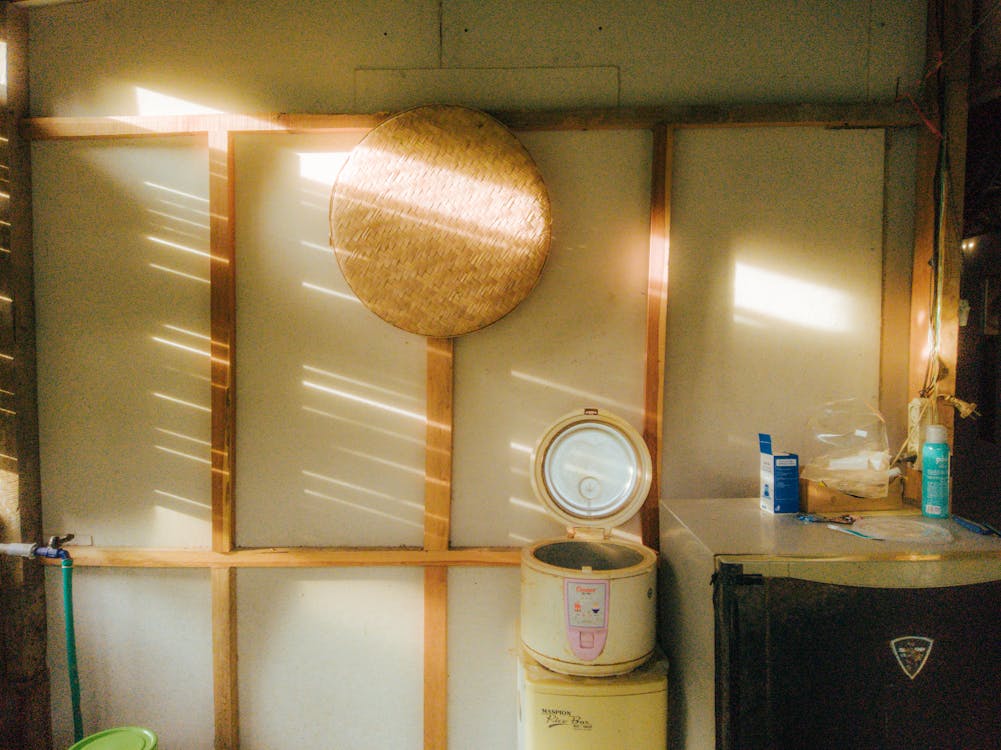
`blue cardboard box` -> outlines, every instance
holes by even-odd
[[[774,453],[770,434],[759,433],[760,465],[760,504],[762,509],[774,513],[793,513],[799,511],[799,481],[798,454],[784,452]]]

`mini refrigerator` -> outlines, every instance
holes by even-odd
[[[669,700],[671,750],[836,750],[993,750],[1001,746],[1001,537],[977,535],[948,519],[909,518],[939,533],[929,539],[904,541],[865,539],[796,519],[796,514],[771,514],[760,510],[757,499],[663,501],[661,509],[661,538],[659,638],[672,666]]]

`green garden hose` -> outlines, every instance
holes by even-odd
[[[71,558],[67,557],[61,560],[66,647],[67,663],[69,677],[74,729],[74,742],[79,742],[83,737],[83,725],[80,704],[80,690],[77,660],[72,597],[72,574],[73,562]]]

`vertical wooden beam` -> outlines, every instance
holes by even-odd
[[[211,568],[213,669],[215,714],[215,750],[236,750],[239,746],[239,726],[237,670],[238,654],[237,641],[236,590],[236,569],[231,567]]]
[[[21,137],[17,122],[28,114],[27,50],[28,40],[27,11],[4,3],[4,34],[8,49],[8,99],[3,114],[3,173],[0,177],[0,191],[7,200],[0,200],[7,231],[0,232],[0,541],[39,541],[42,534],[38,436],[33,259],[30,143]],[[22,584],[29,569],[38,568],[20,558],[2,560],[8,584]]]
[[[946,189],[946,209],[942,212],[941,245],[942,281],[939,286],[941,295],[941,326],[939,338],[940,355],[946,369],[939,387],[942,394],[955,394],[958,359],[960,282],[962,270],[962,245],[965,189],[966,144],[968,116],[968,95],[970,71],[970,32],[972,25],[972,0],[951,0],[942,4],[943,52],[942,85],[944,89],[942,120],[945,126],[948,179]],[[950,427],[950,433],[956,411],[943,402],[939,409],[939,422]]]
[[[667,294],[670,220],[670,187],[674,129],[664,125],[656,125],[653,130],[653,141],[650,218],[650,247],[647,296],[645,393],[643,435],[651,455],[653,466],[653,479],[650,490],[641,510],[642,539],[644,544],[654,549],[659,549],[659,516],[660,472],[662,464],[662,428]]]
[[[925,95],[921,99],[930,125],[923,127],[919,137],[915,205],[915,239],[913,263],[910,363],[908,383],[910,395],[916,395],[934,385],[926,374],[936,370],[929,344],[937,325],[939,377],[929,395],[954,393],[958,351],[958,312],[966,147],[967,97],[970,61],[969,40],[972,17],[970,0],[947,2],[928,0],[927,60],[929,75],[924,79]],[[937,200],[936,175],[942,153],[946,170],[942,201]],[[938,421],[951,427],[953,417],[952,408],[939,408]],[[938,265],[938,278],[932,267]]]
[[[235,196],[233,135],[224,129],[208,133],[209,163],[211,369],[211,446],[212,548],[214,552],[231,552],[235,544],[234,474],[233,468],[235,437],[235,241],[234,212]],[[215,727],[215,750],[236,750],[239,745],[237,630],[235,568],[212,568],[213,660]]]
[[[432,339],[427,340],[427,374],[425,502],[425,523],[424,546],[426,550],[439,551],[449,549],[452,480],[454,352],[453,339]],[[448,566],[424,568],[424,750],[446,750],[448,741],[448,693],[447,596]]]
[[[29,116],[28,61],[28,10],[3,2],[3,34],[7,47],[7,95],[2,120],[7,172],[2,190],[8,197],[5,217],[10,229],[0,244],[0,277],[2,285],[2,312],[0,397],[2,444],[0,460],[0,542],[41,542],[42,526],[38,432],[32,229],[30,144],[19,134],[18,121]],[[6,558],[0,562],[0,747],[46,748],[51,745],[50,686],[46,661],[46,613],[43,566],[20,558]]]
[[[425,568],[424,587],[424,722],[424,750],[448,750],[448,663],[447,634],[448,630],[447,603],[447,588],[448,566]]]
[[[906,386],[909,376],[910,348],[901,346],[901,342],[909,340],[910,332],[912,260],[913,246],[913,192],[899,189],[910,182],[913,189],[915,154],[908,146],[912,134],[897,128],[887,128],[884,132],[884,164],[883,191],[881,312],[878,408],[885,417],[889,444],[895,449],[903,443],[907,434],[907,406],[911,393]],[[902,228],[909,225],[911,232],[909,236]]]
[[[933,274],[931,265],[934,245],[935,209],[934,192],[935,167],[939,146],[938,138],[923,127],[919,133],[915,182],[915,232],[912,273],[910,359],[908,390],[911,397],[917,396],[924,389],[928,374],[930,351],[930,329],[932,317]]]
[[[453,340],[430,338],[427,342],[427,406],[425,489],[425,516],[424,549],[437,551],[449,548],[453,431]]]
[[[235,416],[235,326],[236,318],[234,206],[235,202],[233,136],[229,131],[219,130],[208,133],[210,178],[209,183],[211,282],[211,442],[212,464],[212,549],[217,552],[229,552],[235,543],[234,474]]]

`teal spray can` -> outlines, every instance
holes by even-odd
[[[922,491],[921,502],[922,514],[929,517],[944,518],[949,516],[951,461],[950,450],[948,445],[946,428],[941,425],[929,425],[926,429],[926,436],[922,451]]]

